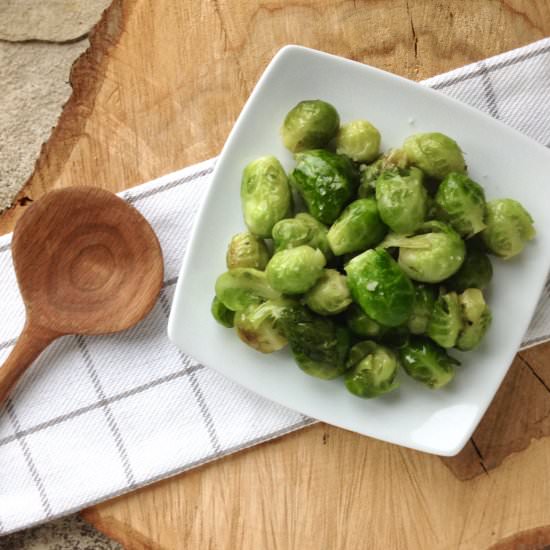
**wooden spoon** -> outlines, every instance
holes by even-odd
[[[0,370],[0,404],[5,399],[20,377],[45,348],[56,338],[70,334],[105,334],[128,329],[146,316],[157,300],[163,281],[163,262],[161,249],[157,237],[144,217],[134,208],[110,192],[94,187],[74,187],[49,193],[31,205],[15,227],[12,243],[12,255],[20,289],[26,308],[26,324],[12,352]]]

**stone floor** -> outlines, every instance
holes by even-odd
[[[71,91],[69,73],[73,62],[88,46],[88,34],[112,0],[0,0],[0,72],[2,76],[2,106],[0,116],[0,212],[10,205],[31,174],[42,144],[47,140]],[[0,538],[0,550],[77,550],[81,549],[108,550],[117,549],[121,547],[102,535],[77,516],[72,516],[45,525]]]

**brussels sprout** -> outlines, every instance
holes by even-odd
[[[370,249],[352,259],[345,268],[352,297],[371,318],[383,325],[390,327],[394,327],[402,324],[410,317],[414,303],[414,289],[411,282],[387,251],[380,249]]]
[[[278,322],[283,312],[286,308],[291,307],[296,304],[288,300],[279,299],[277,300],[269,300],[260,304],[253,304],[235,314],[234,323],[239,338],[245,343],[251,347],[263,353],[271,353],[283,348],[288,342],[283,332],[280,328]]]
[[[283,250],[275,253],[269,262],[266,268],[267,279],[272,288],[282,293],[289,294],[301,294],[307,292],[323,274],[323,268],[327,262],[321,251],[306,245],[303,245],[295,248]]]
[[[340,255],[352,252],[362,251],[379,243],[383,238],[387,231],[379,216],[376,200],[373,198],[357,199],[347,206],[342,213],[329,230],[327,236],[329,244],[334,254]]]
[[[274,156],[265,156],[251,162],[245,167],[241,183],[241,201],[245,222],[250,232],[260,237],[269,238],[274,224],[289,214],[292,208],[292,198],[286,174],[280,162]]]
[[[304,298],[307,306],[316,313],[323,315],[332,315],[340,313],[346,309],[351,303],[351,295],[346,282],[346,277],[334,269],[326,269],[321,277],[311,289],[306,293]]]
[[[408,159],[409,163],[419,168],[431,177],[441,180],[447,176],[450,172],[459,172],[464,173],[466,169],[463,155],[461,150],[455,141],[446,135],[436,132],[415,134],[407,138],[403,145],[403,149]]]
[[[396,354],[388,348],[371,341],[364,341],[353,346],[350,351],[347,365],[350,370],[346,373],[345,380],[346,387],[352,394],[364,398],[373,398],[385,394],[399,387],[396,377],[399,364]]]
[[[298,152],[309,149],[321,148],[329,143],[338,131],[340,122],[339,116],[335,108],[330,104],[321,100],[308,100],[298,103],[286,116],[281,131],[283,142],[286,148],[293,152]]]
[[[323,223],[329,225],[333,223],[339,215],[346,204],[350,201],[354,194],[357,176],[351,161],[345,157],[323,150],[314,150],[295,154],[297,164],[290,176],[290,183],[302,196],[309,212],[314,218]]]
[[[211,307],[211,311],[212,315],[217,322],[223,326],[227,328],[232,328],[234,325],[234,318],[235,312],[229,309],[215,296],[212,302]]]
[[[426,385],[430,388],[435,389],[441,388],[447,384],[453,379],[455,372],[454,366],[459,365],[458,361],[447,354],[445,350],[424,337],[413,337],[408,345],[401,349],[399,353],[400,359],[406,373],[414,379]]]
[[[385,171],[404,170],[407,166],[407,158],[403,151],[398,149],[393,149],[383,156],[379,158],[371,164],[365,165],[361,165],[360,170],[360,185],[358,191],[358,198],[367,198],[374,194],[378,177]]]
[[[328,262],[332,257],[332,252],[329,245],[327,237],[328,230],[325,226],[310,215],[306,213],[299,213],[294,218],[290,218],[279,221],[273,228],[272,235],[274,243],[275,251],[278,251],[303,245],[307,245],[321,250]]]
[[[433,288],[422,284],[415,284],[415,301],[411,316],[407,323],[408,328],[412,334],[416,334],[416,335],[425,333],[432,315],[435,301],[435,292]]]
[[[435,196],[435,201],[446,221],[463,237],[469,238],[486,228],[484,221],[485,213],[485,196],[482,187],[464,174],[454,172],[447,175],[439,187]]]
[[[444,283],[449,289],[461,292],[469,288],[477,288],[482,289],[486,288],[492,279],[493,269],[489,257],[483,252],[468,245],[466,255],[464,262],[459,270],[450,278]]]
[[[262,239],[248,232],[244,232],[236,235],[231,239],[226,256],[226,262],[228,269],[239,268],[254,268],[260,270],[264,270],[269,259],[269,252],[265,243]]]
[[[384,334],[388,329],[372,319],[356,304],[352,304],[346,311],[346,323],[349,329],[356,335],[360,337],[374,338],[378,338]]]
[[[499,199],[488,202],[486,206],[487,212],[486,222],[487,227],[481,234],[484,242],[488,249],[495,254],[505,259],[509,259],[518,254],[522,251],[527,241],[533,239],[536,233],[533,224],[533,219],[520,203],[512,199]]]
[[[405,234],[412,233],[424,222],[428,207],[427,192],[423,184],[423,173],[417,168],[413,167],[405,170],[383,171],[376,183],[376,198],[380,215],[384,223],[389,226],[392,231]]]
[[[466,351],[471,350],[478,346],[490,326],[492,319],[491,313],[485,301],[481,290],[475,288],[471,288],[464,291],[458,298],[461,309],[463,324],[463,328],[456,343],[456,347],[461,350]]]
[[[338,326],[331,318],[317,316],[301,305],[284,309],[280,318],[280,325],[289,343],[294,358],[300,368],[309,375],[328,380],[335,378],[343,374],[347,368],[345,361],[348,354],[350,343],[350,335],[346,329]]]
[[[336,137],[336,153],[345,155],[356,162],[371,162],[375,160],[379,152],[381,138],[380,133],[371,123],[365,120],[355,120],[341,127]]]
[[[433,308],[431,317],[426,332],[428,336],[438,344],[444,348],[450,348],[454,346],[463,327],[461,310],[456,292],[450,292],[439,297],[436,301]]]
[[[450,226],[438,221],[431,221],[423,223],[414,236],[406,236],[394,234],[389,234],[380,246],[385,247],[399,247],[399,267],[412,279],[420,282],[433,283],[441,282],[455,273],[463,263],[465,255],[465,245],[461,238]]]
[[[235,268],[224,273],[218,277],[215,286],[216,295],[225,307],[233,311],[243,310],[250,305],[257,304],[268,299],[276,299],[280,297],[280,293],[269,286],[265,272],[250,268]]]

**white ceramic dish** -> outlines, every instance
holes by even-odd
[[[201,363],[216,369],[246,387],[272,400],[328,423],[386,441],[440,455],[454,455],[462,449],[490,403],[506,373],[530,321],[550,265],[550,225],[548,221],[550,152],[540,145],[476,110],[420,85],[368,66],[302,47],[287,46],[276,55],[262,76],[237,121],[224,147],[195,227],[180,275],[168,327],[169,336],[177,346]],[[401,144],[406,136],[419,131],[440,131],[455,138],[464,151],[471,176],[484,185],[488,198],[511,197],[521,201],[535,218],[538,235],[521,256],[509,262],[494,261],[495,273],[488,299],[494,315],[493,324],[480,349],[467,354],[454,353],[463,363],[450,387],[437,391],[431,391],[402,374],[400,390],[376,400],[362,400],[348,393],[340,380],[328,382],[309,377],[296,366],[287,350],[264,356],[243,345],[233,331],[222,328],[211,317],[210,308],[216,277],[225,270],[225,252],[230,237],[244,229],[239,194],[242,169],[248,162],[261,155],[275,154],[288,170],[293,166],[292,156],[282,145],[278,131],[285,115],[300,99],[326,99],[337,108],[343,122],[358,118],[370,119],[381,131],[384,149]]]

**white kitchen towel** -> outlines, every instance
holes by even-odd
[[[164,250],[166,278],[159,302],[145,321],[127,332],[103,337],[66,337],[51,346],[26,374],[10,400],[0,410],[0,534],[4,534],[77,510],[313,423],[315,421],[257,396],[188,358],[170,343],[166,335],[167,318],[178,273],[186,248],[188,236],[215,164],[215,158],[122,193],[123,197],[141,211],[155,229]],[[425,84],[469,104],[514,127],[543,144],[550,145],[550,38],[429,80]],[[17,287],[10,254],[10,235],[0,239],[0,275],[2,282],[0,309],[0,363],[7,357],[24,322],[24,312]],[[550,339],[550,287],[548,283],[524,341],[525,346]]]

